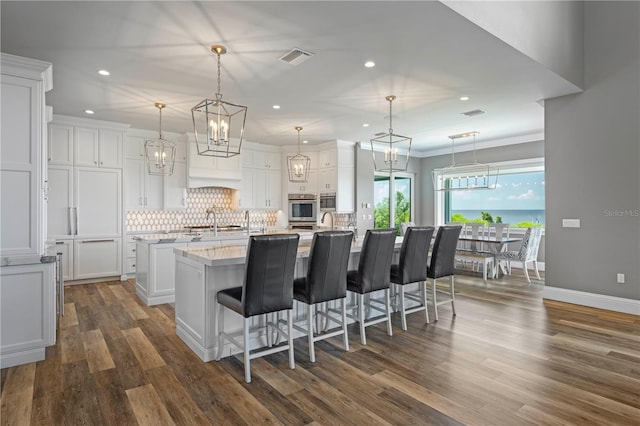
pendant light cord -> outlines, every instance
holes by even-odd
[[[221,66],[220,53],[217,53],[217,90],[216,97],[217,101],[222,99],[221,86]]]
[[[163,108],[159,107],[159,139],[163,140],[162,131],[162,109]]]

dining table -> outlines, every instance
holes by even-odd
[[[498,268],[502,268],[504,274],[506,271],[503,265],[498,265],[497,258],[497,254],[506,250],[508,244],[522,241],[522,237],[506,237],[498,238],[487,236],[470,236],[460,235],[457,253],[463,254],[471,254],[483,257],[493,257],[493,265],[491,278],[497,278],[498,272]]]

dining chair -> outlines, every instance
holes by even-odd
[[[294,323],[294,328],[306,334],[308,339],[310,362],[316,362],[314,342],[343,334],[344,351],[349,351],[346,310],[347,274],[347,269],[353,235],[352,231],[327,231],[315,233],[313,237],[308,261],[307,272],[305,276],[294,280],[294,299],[307,305],[307,329],[301,327]],[[319,315],[325,318],[326,323],[324,332],[318,336],[314,332],[315,318]],[[324,311],[317,309],[321,303],[340,300],[340,310],[327,307]],[[326,332],[331,321],[337,324],[341,327],[337,331]],[[338,313],[340,317],[334,317],[331,313]]]
[[[434,231],[434,227],[409,227],[404,236],[402,245],[400,250],[399,263],[391,266],[391,283],[399,288],[399,300],[401,316],[402,330],[407,330],[406,314],[412,313],[424,310],[427,324],[429,321],[426,281],[427,277],[427,262],[429,249]],[[413,292],[405,291],[405,287],[411,284],[418,284],[418,292]],[[418,305],[408,309],[405,306],[405,298],[418,303]]]
[[[223,290],[217,292],[218,312],[218,349],[216,359],[219,360],[222,356],[225,340],[242,350],[244,354],[245,378],[246,383],[251,383],[250,360],[277,352],[288,350],[290,368],[295,369],[292,320],[294,274],[299,236],[298,234],[277,234],[275,235],[251,236],[247,248],[245,272],[243,285]],[[281,330],[279,323],[266,321],[266,335],[270,334],[270,327],[281,336],[287,339],[287,343],[264,350],[251,352],[249,337],[251,332],[250,327],[251,317],[278,312],[287,311],[287,330]],[[226,334],[224,328],[224,307],[243,317],[243,331]],[[243,336],[243,344],[239,343],[234,337]]]
[[[451,302],[454,317],[456,315],[455,306],[455,289],[454,268],[456,249],[461,230],[461,226],[445,226],[439,228],[433,245],[431,259],[427,271],[427,278],[432,279],[432,302],[434,306],[435,316],[435,320],[438,320],[437,306]],[[437,301],[437,295],[436,280],[444,277],[449,277],[449,299]]]
[[[357,305],[350,308],[357,310],[357,315],[348,314],[348,316],[358,322],[359,326],[362,344],[366,345],[365,327],[386,321],[388,335],[392,336],[392,328],[390,312],[390,274],[391,264],[397,230],[392,228],[390,229],[379,229],[367,230],[363,241],[357,270],[347,271],[347,290],[356,295]],[[385,297],[384,301],[379,300],[369,297],[368,310],[375,310],[384,314],[368,321],[365,316],[365,296],[379,290],[384,290]],[[381,308],[375,304],[381,304],[385,307]]]
[[[516,251],[507,251],[496,254],[498,261],[503,261],[507,263],[507,269],[510,275],[511,271],[511,262],[521,262],[522,264],[523,272],[529,284],[531,281],[528,272],[527,263],[532,262],[538,280],[540,279],[537,258],[543,230],[542,228],[537,227],[535,228],[527,228],[522,240],[520,249]]]
[[[510,234],[510,224],[501,223],[489,224],[487,234],[488,238],[498,241],[502,239],[509,238]],[[499,259],[497,258],[497,254],[504,251],[508,251],[508,244],[507,243],[503,244],[488,244],[489,251],[494,255],[493,277],[496,278],[498,273],[499,265]]]

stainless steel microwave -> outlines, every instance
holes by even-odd
[[[316,211],[317,209],[316,194],[289,194],[288,199],[288,218],[289,222],[316,222]]]
[[[320,211],[336,211],[336,193],[323,193],[321,194],[320,195]]]

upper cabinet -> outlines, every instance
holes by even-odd
[[[281,152],[277,150],[269,148],[263,145],[253,143],[244,145],[243,146],[241,157],[242,173],[242,178],[239,188],[239,203],[238,207],[244,209],[280,209],[282,204],[282,167]]]
[[[119,169],[123,167],[123,147],[124,131],[129,126],[115,123],[71,117],[59,116],[54,116],[54,121],[49,124],[48,133],[49,139],[48,148],[49,146],[48,165],[55,165],[74,166],[81,167],[99,167]]]
[[[324,144],[320,146],[319,156],[319,179],[318,186],[320,194],[330,192],[336,194],[336,212],[341,213],[351,213],[354,211],[355,197],[355,143],[341,140]]]

